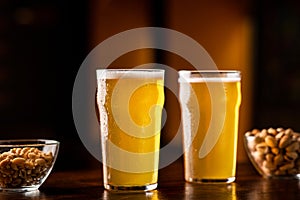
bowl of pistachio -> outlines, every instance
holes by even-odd
[[[37,190],[43,183],[49,175],[53,167],[57,157],[59,148],[59,142],[54,140],[36,139],[29,140],[0,140],[0,191],[22,192],[31,191]]]
[[[250,160],[255,168],[263,177],[268,178],[280,178],[284,179],[287,178],[291,178],[300,179],[300,133],[298,133],[289,128],[288,129],[280,128],[269,128],[260,130],[258,129],[254,129],[245,133],[244,138],[244,146],[248,156]]]

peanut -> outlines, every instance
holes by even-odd
[[[44,152],[36,148],[28,147],[22,148],[14,148],[9,150],[11,151],[4,152],[0,154],[0,187],[4,188],[29,186],[34,184],[38,184],[40,180],[44,177],[52,164],[54,158],[52,152]]]
[[[34,153],[28,153],[28,158],[30,159],[34,159],[38,156]]]
[[[35,160],[35,163],[41,166],[45,165],[46,163],[46,162],[43,158],[39,158]]]
[[[25,163],[25,159],[24,158],[16,157],[18,158],[13,158],[15,159],[11,160],[11,164],[12,163],[16,165],[20,165],[19,166],[24,164]]]

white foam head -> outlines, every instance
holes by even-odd
[[[190,70],[183,70],[179,71],[179,77],[178,81],[179,83],[186,82],[190,83],[193,82],[238,82],[241,80],[241,76],[239,71],[229,70],[194,70],[196,71]]]
[[[97,79],[109,79],[128,78],[159,78],[163,79],[164,77],[164,70],[160,69],[98,69],[100,70],[96,70],[97,75]]]

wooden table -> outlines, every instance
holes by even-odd
[[[242,164],[238,164],[237,169],[237,180],[231,184],[192,184],[184,182],[183,177],[182,159],[179,160],[167,167],[160,170],[159,177],[159,186],[157,190],[145,193],[127,194],[112,193],[103,189],[102,180],[102,173],[101,169],[91,170],[72,171],[60,172],[54,171],[38,191],[25,193],[12,193],[0,192],[0,200],[13,199],[71,199],[90,200],[88,199],[106,200],[110,199],[123,200],[131,199],[136,200],[158,200],[162,199],[187,200],[201,199],[224,200],[231,200],[240,199],[244,200],[269,199],[267,200],[280,199],[286,200],[293,199],[300,199],[300,180],[294,180],[264,179],[255,172],[252,166],[248,163]]]

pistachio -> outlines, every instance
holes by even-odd
[[[295,141],[296,142],[293,142],[285,148],[287,152],[294,152],[298,151],[299,147],[300,147],[299,143]]]
[[[293,134],[293,130],[289,128],[290,129],[286,129],[285,131],[285,135],[291,136]]]
[[[275,147],[271,148],[271,152],[276,155],[279,154],[280,150],[278,149],[280,148]]]
[[[268,146],[272,148],[277,146],[277,142],[275,138],[272,136],[269,135],[265,137],[265,142]]]
[[[250,132],[255,135],[256,134],[260,132],[259,129],[254,129]]]
[[[277,133],[284,131],[285,130],[281,127],[276,129]]]
[[[281,139],[284,134],[284,131],[282,131],[278,133],[275,137],[277,140]]]
[[[254,160],[257,164],[260,169],[268,176],[273,176],[271,175],[279,176],[294,175],[300,173],[300,133],[295,132],[291,129],[275,128],[270,128],[259,131],[257,128],[247,132],[246,136],[254,136],[251,140],[249,138],[248,144],[249,150]]]
[[[284,158],[282,154],[279,154],[275,156],[274,159],[274,164],[278,166],[281,165],[284,160]]]
[[[285,156],[284,157],[285,159],[289,161],[293,161],[297,159],[298,158],[298,154],[295,152],[286,152]]]
[[[277,131],[273,128],[269,128],[267,131],[268,133],[272,135],[276,135],[277,133]]]
[[[290,144],[291,140],[289,136],[288,135],[284,135],[280,140],[279,144],[279,148],[284,148]]]
[[[264,167],[272,171],[272,170],[276,170],[276,165],[275,165],[270,161],[265,160],[264,162],[263,160],[263,167]]]
[[[286,174],[286,171],[278,170],[276,170],[274,174],[278,176],[281,176]]]
[[[288,170],[293,168],[294,167],[294,163],[293,162],[289,162],[291,163],[288,163],[280,167],[279,169],[282,171]]]
[[[253,136],[252,132],[249,131],[244,134],[247,136]]]
[[[265,138],[268,134],[266,129],[263,129],[260,133],[256,133],[262,138]]]
[[[266,159],[268,162],[272,162],[274,157],[275,156],[271,153],[269,153],[266,155]]]
[[[264,142],[260,143],[256,145],[256,150],[262,153],[268,153],[269,149],[268,145]]]

